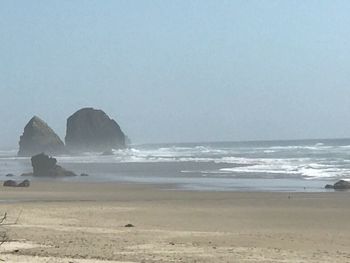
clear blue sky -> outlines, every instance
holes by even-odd
[[[195,141],[350,137],[350,1],[319,0],[299,1],[232,1],[187,1],[130,1],[105,1],[2,0],[0,4],[0,65],[1,131],[0,146],[5,147],[17,146],[18,139],[27,121],[35,114],[40,116],[64,138],[66,118],[80,107],[89,106],[103,109],[118,122],[134,142],[168,142]]]

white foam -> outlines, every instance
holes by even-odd
[[[236,173],[254,173],[275,174],[298,175],[307,178],[321,178],[346,177],[350,176],[350,167],[346,168],[340,168],[335,165],[319,163],[312,163],[309,158],[299,159],[253,159],[256,164],[252,165],[243,167],[223,168],[219,170],[222,171]],[[247,160],[246,163],[250,163]]]
[[[213,176],[218,175],[236,176],[237,173],[244,174],[252,173],[259,174],[276,174],[290,176],[299,176],[305,178],[343,178],[350,177],[350,145],[340,146],[328,146],[321,143],[317,143],[313,145],[299,146],[283,146],[261,147],[246,146],[244,147],[218,147],[202,146],[184,147],[176,146],[153,148],[131,148],[120,150],[113,150],[113,155],[102,155],[102,153],[95,153],[89,152],[76,156],[62,156],[58,157],[58,161],[62,163],[146,163],[169,162],[215,162],[215,170],[191,171],[185,170],[181,173],[196,173],[209,174]],[[24,160],[29,160],[29,158],[16,157],[17,150],[11,150],[9,151],[0,151],[0,172],[8,171],[17,165],[20,170]],[[218,166],[222,166],[221,170]]]
[[[262,152],[267,153],[275,153],[277,151],[275,150],[265,150]]]

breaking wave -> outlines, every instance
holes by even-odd
[[[104,155],[100,153],[85,153],[78,156],[58,156],[58,161],[63,164],[116,164],[130,167],[134,164],[144,164],[163,165],[170,163],[177,168],[177,176],[198,176],[216,178],[228,177],[237,178],[290,178],[313,179],[332,179],[337,178],[350,179],[350,140],[313,141],[296,141],[236,143],[177,144],[171,145],[148,145],[136,146],[123,150],[113,150],[113,155]],[[10,172],[23,172],[31,167],[29,158],[16,157],[17,149],[9,151],[0,151],[0,175]],[[128,171],[127,167],[124,171],[127,177]],[[195,165],[185,165],[191,162]]]

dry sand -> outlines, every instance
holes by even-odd
[[[350,192],[326,193],[283,193],[197,192],[175,191],[149,185],[105,183],[68,183],[50,181],[46,182],[33,182],[30,188],[0,188],[0,212],[7,212],[8,216],[6,229],[11,241],[1,246],[0,259],[10,262],[82,262],[87,263],[98,262],[350,262]],[[123,227],[129,223],[135,226],[130,228]],[[20,216],[17,224],[11,225]]]

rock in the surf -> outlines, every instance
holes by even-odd
[[[18,156],[31,156],[42,152],[46,152],[50,154],[59,154],[63,153],[64,149],[64,144],[57,134],[48,126],[48,124],[38,117],[34,116],[27,124],[24,129],[23,135],[21,135],[19,143],[19,149]]]
[[[73,152],[79,152],[88,151],[101,152],[110,151],[110,149],[118,149],[126,147],[126,137],[117,122],[109,117],[106,113],[101,110],[90,108],[84,108],[79,110],[69,117],[67,121],[67,128],[65,140],[68,149]]]
[[[47,155],[43,153],[40,154],[36,155],[31,158],[31,161],[33,169],[33,176],[42,177],[53,177],[72,176],[76,176],[75,172],[69,171],[58,165],[57,164],[57,160],[54,158]]]

